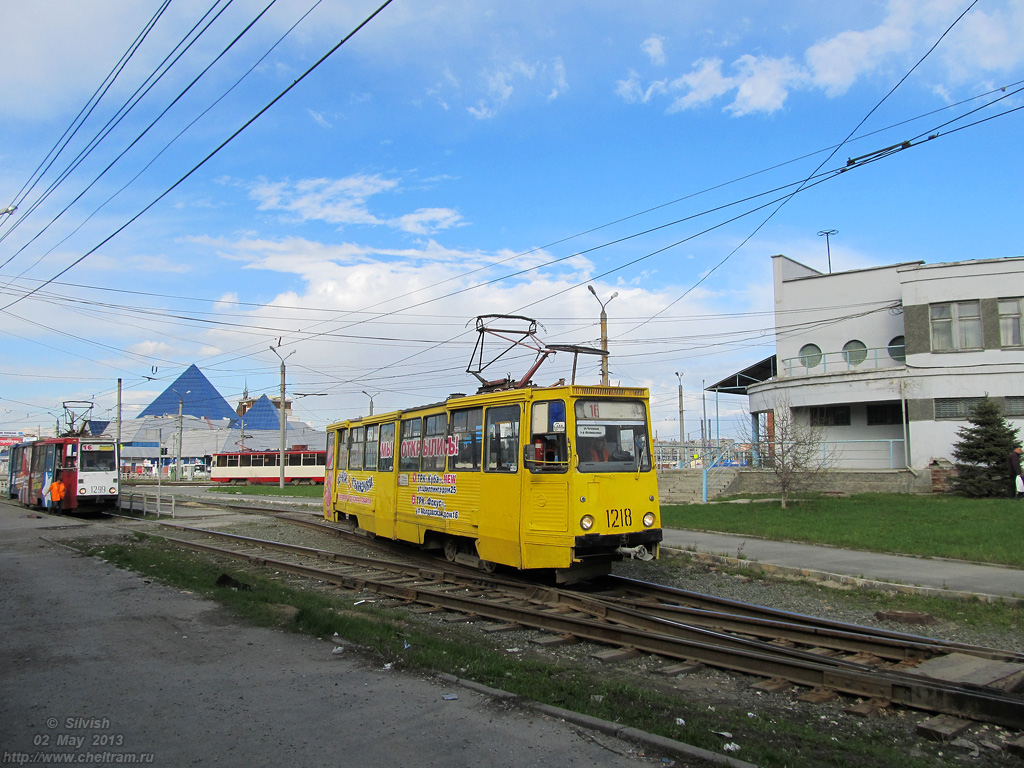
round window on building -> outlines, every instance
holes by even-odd
[[[851,340],[846,343],[843,348],[843,357],[849,365],[857,366],[864,362],[867,356],[867,349],[865,344],[859,340]]]
[[[902,363],[906,362],[905,341],[905,337],[901,335],[893,338],[889,343],[888,348],[888,352],[891,358],[896,361]]]
[[[800,349],[799,354],[800,364],[807,368],[813,368],[819,365],[822,359],[822,353],[820,348],[814,344],[806,344]]]

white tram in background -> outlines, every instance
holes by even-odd
[[[240,484],[263,484],[278,483],[280,479],[280,451],[250,451],[230,452],[214,454],[210,478],[212,482]],[[285,482],[295,485],[302,484],[323,484],[325,472],[326,451],[302,450],[287,450],[285,454]]]

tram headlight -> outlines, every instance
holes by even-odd
[[[594,523],[594,518],[590,515],[585,515],[581,518],[580,523],[581,529],[585,531],[589,531],[593,527]]]
[[[116,495],[117,493],[117,488],[115,487],[110,487],[108,492],[112,495]]]
[[[650,527],[654,525],[655,521],[655,516],[653,512],[649,512],[644,515],[643,519],[643,523],[645,527]]]

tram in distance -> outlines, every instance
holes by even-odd
[[[368,533],[443,551],[447,559],[491,570],[496,564],[526,571],[551,570],[562,584],[609,573],[612,563],[625,557],[656,558],[662,536],[656,475],[651,458],[649,392],[643,388],[559,384],[551,387],[526,386],[454,396],[433,405],[337,422],[329,426],[324,507],[327,520],[351,520]]]
[[[18,444],[11,447],[9,470],[8,497],[28,506],[63,511],[80,511],[116,505],[120,489],[118,452],[116,441],[79,437],[59,437]],[[64,498],[58,502],[51,498],[51,483],[59,476],[65,487]]]
[[[242,451],[213,454],[210,478],[212,482],[239,484],[253,484],[280,483],[280,451]],[[304,484],[320,484],[324,482],[326,451],[288,450],[285,453],[285,482],[295,485]]]

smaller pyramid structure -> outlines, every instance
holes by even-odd
[[[280,431],[280,410],[266,395],[262,395],[240,418],[236,416],[232,428],[240,429],[243,421],[245,431],[272,430]],[[286,428],[292,429],[291,424],[286,424]]]
[[[193,363],[160,395],[136,417],[178,415],[180,402],[182,414],[201,418],[214,420],[238,418],[235,411],[213,386],[197,366]]]

